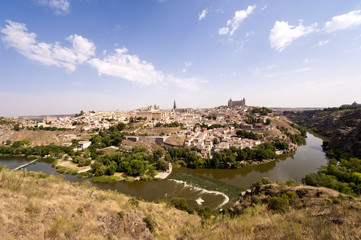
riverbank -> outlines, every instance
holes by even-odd
[[[178,210],[166,203],[145,202],[114,191],[103,191],[91,186],[88,182],[78,183],[70,183],[61,178],[40,173],[12,171],[7,169],[0,169],[0,218],[2,223],[0,227],[0,239],[27,239],[31,240],[54,239],[185,239],[257,239],[261,236],[266,239],[342,239],[345,235],[352,239],[357,239],[361,234],[361,221],[359,213],[361,206],[359,199],[345,197],[329,189],[306,187],[299,187],[294,189],[290,187],[274,187],[270,189],[275,196],[284,194],[292,199],[296,199],[297,193],[301,194],[299,198],[303,205],[292,204],[290,199],[287,204],[281,204],[281,208],[271,204],[271,198],[267,195],[256,195],[252,198],[248,197],[240,204],[234,205],[232,209],[221,214],[211,214],[204,217]],[[263,197],[267,203],[262,202]],[[278,209],[285,212],[280,213]]]
[[[157,179],[165,179],[172,173],[173,167],[171,163],[168,163],[168,170],[164,171],[166,172],[161,172],[157,174],[154,178]]]
[[[156,201],[173,197],[187,197],[187,201],[190,206],[195,207],[199,204],[195,201],[201,196],[204,201],[201,206],[206,206],[215,209],[225,200],[221,195],[207,194],[191,188],[193,186],[212,191],[224,192],[230,199],[230,203],[236,201],[240,193],[248,188],[255,182],[267,176],[272,182],[292,180],[301,183],[304,176],[309,173],[316,172],[323,165],[329,163],[321,147],[322,140],[308,133],[307,144],[299,146],[297,151],[293,156],[275,161],[269,161],[265,163],[234,169],[210,169],[204,168],[200,169],[176,168],[173,165],[172,174],[167,179],[158,181],[138,181],[133,177],[129,177],[125,182],[126,176],[121,173],[115,173],[115,176],[120,178],[113,183],[109,184],[92,182],[92,184],[100,188],[114,190],[150,201]],[[41,171],[48,174],[58,174],[52,166],[52,161],[43,159],[34,164],[30,165],[25,168],[29,171]],[[0,163],[7,165],[11,168],[15,168],[29,161],[25,158],[5,158],[0,159]],[[80,182],[90,180],[90,178],[85,179],[79,178],[75,175],[63,174],[63,177],[73,182]],[[188,187],[170,180],[174,179],[187,182]],[[229,207],[229,202],[225,208]],[[116,178],[108,180],[113,181]],[[124,181],[116,181],[122,179]]]

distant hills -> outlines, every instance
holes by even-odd
[[[320,110],[305,111],[301,112],[287,111],[283,113],[293,121],[308,128],[317,133],[328,138],[329,138],[329,146],[337,149],[347,156],[361,157],[361,107],[353,107],[349,108],[341,107],[339,108],[331,108]]]
[[[279,113],[283,113],[284,111],[288,111],[299,112],[315,110],[320,110],[324,108],[318,107],[299,107],[295,108],[283,107],[271,107],[270,110],[271,108],[274,112]]]
[[[59,118],[64,117],[73,116],[76,114],[60,114],[56,115],[41,115],[35,116],[37,115],[23,116],[17,116],[20,118],[35,120],[41,120],[46,117],[48,116],[53,117]]]

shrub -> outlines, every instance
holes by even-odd
[[[60,166],[56,167],[57,172],[61,173],[62,174],[69,174],[73,175],[77,174],[77,170],[75,169],[68,168],[63,166]]]
[[[88,166],[91,164],[91,160],[81,157],[75,157],[73,160],[73,162],[78,164],[79,167]]]
[[[139,205],[139,200],[138,200],[135,198],[130,198],[128,201],[130,204],[136,207],[140,206]]]
[[[285,213],[287,209],[287,207],[289,203],[287,199],[286,198],[278,197],[271,197],[269,201],[268,209],[281,213]]]
[[[59,159],[55,159],[52,164],[52,167],[55,167],[58,163]]]
[[[204,207],[198,207],[200,206],[196,207],[195,211],[197,212],[199,216],[203,217],[205,219],[209,219],[213,214],[212,210],[210,210],[212,209],[208,207],[202,208]]]
[[[135,178],[133,177],[129,176],[125,178],[124,181],[127,182],[134,182],[135,180]]]
[[[252,184],[254,186],[260,186],[268,184],[272,184],[271,180],[269,178],[265,177],[264,176],[261,180],[257,181]]]
[[[284,183],[288,186],[297,186],[298,184],[293,180],[289,180]]]
[[[251,198],[251,202],[254,204],[260,204],[261,202],[261,201],[260,197],[256,196],[257,195],[252,195]]]
[[[97,176],[92,178],[92,182],[99,183],[112,183],[118,181],[120,178],[116,176],[108,176],[105,175],[101,176]]]
[[[147,227],[150,231],[150,232],[154,232],[155,226],[156,226],[156,222],[152,219],[150,215],[147,215],[147,216],[143,218],[143,222],[145,223]]]
[[[165,171],[169,169],[169,167],[168,163],[161,159],[159,159],[156,164],[157,169],[161,171]]]
[[[188,204],[186,200],[187,199],[181,198],[176,197],[171,200],[171,205],[172,205],[176,208],[180,210],[185,211],[191,214],[194,212],[191,208],[189,208]]]
[[[153,180],[153,177],[146,175],[144,175],[139,178],[143,181],[148,181]]]
[[[93,174],[89,172],[83,172],[81,173],[80,173],[76,176],[79,178],[91,178]]]

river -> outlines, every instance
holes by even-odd
[[[268,177],[273,181],[281,181],[294,180],[300,183],[303,177],[308,173],[317,172],[321,165],[326,165],[328,161],[322,149],[322,140],[314,135],[307,133],[307,141],[305,145],[299,147],[294,155],[270,162],[238,169],[188,169],[186,168],[174,169],[168,179],[152,181],[136,181],[132,183],[127,183],[122,181],[110,184],[92,184],[102,189],[107,189],[116,190],[122,193],[150,201],[154,201],[162,199],[169,200],[175,197],[181,197],[186,199],[189,205],[195,207],[198,203],[214,209],[228,206],[239,197],[240,192],[248,188],[254,182],[264,177]],[[49,174],[59,175],[51,165],[51,163],[44,160],[41,160],[26,167],[27,171],[40,171]],[[28,159],[19,157],[0,157],[0,163],[4,164],[13,169],[29,161]],[[75,182],[84,181],[84,179],[80,179],[75,176],[64,174],[65,179]]]

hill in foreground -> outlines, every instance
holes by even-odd
[[[81,184],[70,183],[60,178],[39,173],[13,171],[3,167],[0,172],[0,239],[327,239],[355,239],[361,235],[360,225],[361,219],[359,212],[361,208],[360,200],[340,194],[330,189],[304,186],[266,185],[261,187],[252,195],[243,197],[242,201],[224,213],[203,217],[178,210],[166,203],[153,203],[135,199],[113,191],[105,191],[96,189],[86,182]]]

